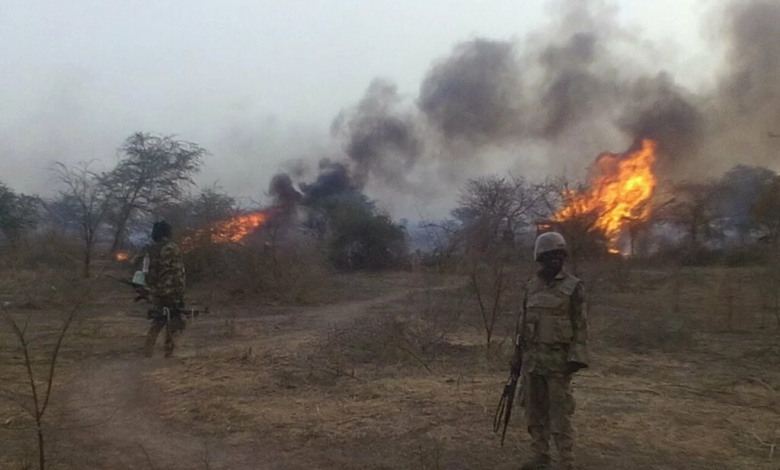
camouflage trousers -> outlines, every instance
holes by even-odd
[[[151,320],[151,324],[146,336],[145,349],[145,354],[148,358],[153,356],[154,348],[157,338],[161,331],[165,330],[165,357],[171,357],[175,348],[175,342],[177,338],[186,328],[186,324],[184,320],[179,314],[171,315],[170,321],[164,317],[156,317]]]
[[[560,468],[565,469],[573,468],[573,440],[572,417],[575,407],[575,403],[571,387],[571,374],[558,373],[541,375],[530,373],[524,377],[524,404],[528,429],[532,441],[531,446],[534,457],[543,460],[550,460],[550,438],[552,437],[558,451]]]

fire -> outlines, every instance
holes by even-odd
[[[115,260],[118,261],[125,261],[129,259],[130,257],[129,253],[125,252],[117,252],[115,255]]]
[[[606,236],[610,253],[619,253],[620,237],[629,222],[649,220],[650,214],[649,201],[653,195],[657,182],[652,170],[656,160],[656,143],[646,138],[639,149],[626,154],[603,153],[596,159],[595,172],[588,190],[583,192],[571,191],[566,195],[565,206],[555,215],[554,220],[563,221],[587,214],[598,215],[593,228],[599,230]]]
[[[267,222],[270,216],[270,211],[260,211],[234,217],[226,220],[216,222],[203,229],[199,230],[192,236],[184,239],[182,245],[185,250],[193,249],[196,243],[206,237],[213,243],[218,244],[239,242],[245,237],[256,230]]]
[[[211,233],[211,241],[214,243],[238,242],[266,222],[268,218],[266,213],[262,212],[258,212],[239,216],[223,221],[218,222],[214,224],[208,229]]]

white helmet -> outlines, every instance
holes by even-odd
[[[540,256],[545,253],[553,251],[560,250],[567,252],[567,246],[565,240],[561,234],[556,232],[545,232],[536,238],[534,250],[534,260],[539,261]]]

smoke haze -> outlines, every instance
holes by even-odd
[[[86,114],[121,108],[126,97],[107,98],[90,84],[88,76],[66,82],[42,112],[0,129],[7,158],[74,153],[85,148],[74,143],[73,134],[97,147],[116,146],[143,123],[144,130],[166,132],[165,123],[180,119],[208,139],[180,136],[203,145],[226,164],[210,162],[204,176],[219,179],[225,188],[260,188],[271,180],[266,193],[277,201],[310,200],[344,191],[364,191],[399,208],[397,215],[410,215],[414,204],[442,206],[442,201],[454,201],[456,192],[466,179],[490,171],[506,171],[536,179],[563,172],[580,177],[601,151],[622,152],[640,137],[658,140],[662,178],[704,178],[718,175],[739,163],[774,166],[779,141],[767,138],[770,132],[780,132],[780,3],[773,0],[731,1],[712,8],[708,49],[714,73],[696,86],[676,75],[679,65],[669,44],[655,43],[622,22],[619,8],[600,1],[557,0],[549,5],[550,20],[511,39],[493,39],[477,35],[454,45],[431,62],[417,85],[398,86],[391,78],[374,78],[356,104],[346,106],[330,121],[330,134],[317,130],[316,123],[280,124],[288,120],[260,110],[249,96],[227,101],[205,98],[177,103],[156,121],[129,114],[118,119],[112,129],[89,129]],[[208,122],[199,118],[197,110],[213,109]],[[393,69],[375,68],[384,77],[394,77]],[[217,129],[208,124],[216,120],[225,124]],[[319,93],[328,94],[327,82]],[[83,160],[102,156],[85,154]]]

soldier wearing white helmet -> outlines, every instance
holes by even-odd
[[[575,405],[571,387],[571,376],[580,369],[588,367],[587,340],[588,335],[587,312],[583,282],[563,269],[567,254],[566,242],[562,235],[556,232],[545,232],[536,239],[533,258],[541,265],[540,271],[527,282],[523,307],[518,326],[519,333],[516,352],[512,362],[513,373],[521,374],[524,382],[523,401],[534,457],[520,468],[527,470],[542,470],[550,468],[550,437],[554,440],[559,456],[559,468],[563,470],[573,469],[573,436],[571,420]]]

